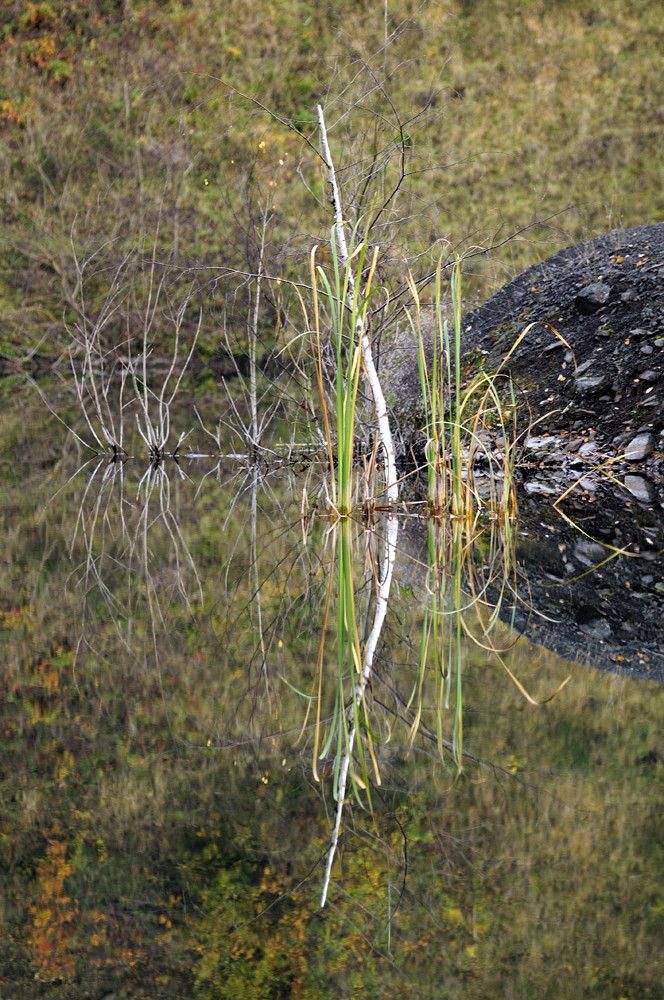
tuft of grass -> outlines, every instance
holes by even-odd
[[[311,252],[311,274],[314,329],[312,334],[314,362],[326,429],[332,496],[328,498],[336,551],[336,574],[338,583],[337,632],[337,681],[333,716],[324,745],[320,748],[319,726],[321,710],[323,644],[319,647],[317,723],[314,744],[314,773],[317,773],[316,757],[327,757],[331,746],[335,747],[334,787],[337,794],[344,749],[351,751],[349,720],[345,708],[345,690],[347,671],[354,677],[362,673],[363,655],[355,606],[353,525],[352,518],[358,507],[355,485],[355,461],[354,446],[357,396],[362,366],[362,332],[365,328],[377,257],[374,251],[366,282],[363,278],[368,239],[358,240],[358,227],[353,230],[346,258],[342,261],[334,226],[331,234],[331,264],[329,270],[316,263],[316,247]],[[322,316],[327,318],[335,358],[334,383],[336,422],[334,439],[328,417],[322,355]],[[362,695],[361,702],[362,721],[358,699],[353,699],[353,727],[367,732],[371,744],[368,712]],[[367,788],[369,783],[361,742],[358,740],[362,777],[358,780],[351,769],[351,778],[355,788]],[[329,611],[331,591],[328,591],[326,618]],[[330,581],[335,576],[330,567]]]

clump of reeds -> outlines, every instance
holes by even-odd
[[[335,540],[317,663],[314,776],[319,758],[333,757],[333,790],[337,806],[321,901],[325,904],[349,780],[356,799],[370,804],[370,782],[381,784],[368,698],[376,651],[387,612],[398,535],[398,489],[391,432],[383,395],[372,357],[368,315],[369,304],[378,291],[373,285],[379,251],[375,247],[367,264],[368,229],[361,239],[356,224],[347,246],[338,192],[322,112],[318,109],[325,160],[329,173],[336,220],[331,232],[329,266],[318,263],[315,247],[311,255],[314,367],[322,404],[331,482],[328,511]],[[426,592],[416,681],[404,713],[413,739],[421,724],[425,691],[432,676],[436,694],[433,700],[440,754],[450,753],[459,770],[463,759],[463,643],[468,638],[498,657],[501,651],[491,635],[504,601],[516,602],[512,522],[516,512],[514,469],[517,442],[515,390],[499,370],[490,374],[480,365],[467,373],[461,345],[461,271],[458,259],[451,265],[452,324],[444,318],[441,262],[436,270],[434,308],[438,325],[429,363],[420,325],[421,305],[416,283],[410,276],[411,307],[407,312],[417,341],[424,420],[422,431],[427,488],[426,509],[427,553]],[[385,467],[382,503],[362,498],[355,492],[354,444],[358,413],[357,398],[363,371],[370,386],[376,409],[376,444],[384,453]],[[354,525],[359,521],[382,539],[382,551],[374,563],[375,609],[364,629],[367,639],[360,639],[354,576]],[[324,645],[335,580],[337,584],[337,656],[334,707],[323,738],[320,708],[324,701]],[[336,421],[330,421],[323,361],[324,317],[335,354],[333,385]],[[488,517],[490,541],[480,545],[484,523]],[[419,509],[399,504],[399,516],[409,516]],[[468,625],[469,611],[475,610],[475,627]],[[386,516],[380,524],[374,514],[382,509]],[[453,718],[449,732],[446,720],[451,710]],[[499,595],[497,603],[488,597],[494,590]],[[529,697],[516,678],[510,673],[520,690]]]
[[[427,595],[424,608],[417,677],[408,706],[414,711],[409,734],[414,738],[422,717],[424,680],[431,659],[437,692],[435,696],[438,744],[442,755],[444,747],[450,748],[458,769],[461,765],[463,750],[463,728],[462,641],[467,632],[465,612],[485,602],[485,587],[479,593],[475,587],[475,540],[481,532],[480,519],[484,507],[502,526],[504,564],[501,571],[508,580],[510,561],[510,519],[516,508],[513,481],[515,430],[513,422],[514,398],[505,408],[495,378],[481,368],[467,377],[462,370],[461,320],[462,311],[460,262],[455,258],[450,277],[452,324],[446,319],[442,292],[443,260],[436,269],[433,309],[437,327],[428,359],[422,332],[420,299],[415,281],[409,277],[412,302],[407,314],[418,345],[418,360],[424,417],[423,448],[426,479]],[[484,484],[480,490],[474,476],[478,457],[482,459]],[[451,708],[453,712],[451,740],[446,740],[444,719]]]

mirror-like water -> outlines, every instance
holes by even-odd
[[[338,700],[354,669],[352,650],[339,659],[334,525],[325,514],[325,471],[311,459],[318,444],[263,453],[257,465],[237,458],[239,436],[221,424],[215,441],[202,430],[233,410],[221,389],[185,383],[169,413],[171,441],[191,430],[176,460],[145,461],[141,440],[127,421],[126,458],[94,458],[43,405],[33,388],[19,383],[3,387],[2,456],[3,551],[0,604],[2,656],[2,922],[0,992],[12,997],[438,997],[658,997],[661,989],[664,928],[661,687],[651,681],[604,673],[569,660],[588,657],[602,667],[632,667],[630,649],[646,676],[662,651],[656,620],[661,564],[650,555],[634,572],[604,558],[584,507],[575,535],[544,506],[523,509],[522,540],[502,581],[491,569],[501,543],[478,533],[462,590],[480,597],[420,671],[423,629],[431,622],[432,577],[427,569],[427,521],[402,519],[388,610],[366,694],[371,731],[359,720],[361,759],[355,751],[326,908],[319,905],[335,812],[336,753],[346,738]],[[374,620],[388,513],[372,512],[373,529],[352,522],[352,572],[359,643],[365,644]],[[453,763],[456,690],[446,715],[436,708],[454,657],[463,676],[462,770]],[[512,634],[496,613],[487,642],[485,627],[502,587],[501,615],[538,639],[547,632],[568,660]],[[86,441],[90,432],[60,385],[42,386],[57,412]],[[290,416],[277,414],[272,425],[275,441],[292,440]],[[508,669],[536,702],[543,702],[571,676],[556,698],[538,707],[520,693]]]

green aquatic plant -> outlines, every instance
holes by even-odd
[[[505,407],[497,378],[481,369],[467,376],[462,359],[461,326],[462,309],[460,260],[456,257],[451,265],[450,285],[452,322],[448,322],[442,291],[443,259],[439,261],[435,274],[433,310],[435,319],[435,336],[427,347],[422,329],[422,309],[417,285],[410,274],[411,308],[407,310],[411,331],[416,340],[424,423],[422,434],[426,485],[427,581],[417,680],[409,701],[415,710],[410,732],[413,739],[421,721],[424,678],[430,656],[438,682],[436,724],[439,749],[442,755],[446,713],[453,709],[451,749],[457,768],[461,767],[463,752],[463,699],[461,643],[466,631],[463,614],[480,598],[468,594],[474,576],[473,553],[480,515],[488,507],[491,517],[500,522],[504,535],[504,571],[508,577],[511,558],[510,522],[516,510],[513,477],[516,431],[513,387],[509,384],[510,405]]]
[[[335,216],[326,268],[319,260],[316,246],[310,257],[313,321],[312,352],[323,414],[331,483],[327,512],[334,541],[316,669],[314,775],[318,779],[318,760],[332,758],[333,788],[336,810],[321,899],[325,903],[340,832],[348,782],[356,800],[371,807],[370,782],[381,783],[374,728],[366,692],[373,678],[375,655],[386,618],[398,538],[398,482],[391,430],[381,383],[373,361],[368,309],[377,289],[372,288],[379,252],[375,246],[367,263],[370,224],[361,239],[356,223],[347,244],[341,203],[323,115],[319,107],[319,121],[324,161],[328,170]],[[459,771],[463,756],[463,641],[476,633],[466,624],[466,612],[489,604],[488,591],[495,578],[513,566],[510,520],[514,513],[513,468],[515,452],[514,393],[498,390],[499,372],[491,377],[481,369],[468,380],[462,370],[460,262],[455,259],[451,277],[453,329],[443,317],[441,261],[435,273],[435,309],[438,327],[429,367],[421,331],[419,292],[411,275],[408,280],[412,300],[411,327],[417,335],[420,380],[425,419],[425,463],[427,475],[426,529],[428,534],[426,586],[417,680],[406,708],[412,740],[422,724],[424,688],[432,656],[436,691],[434,699],[439,754],[450,753]],[[358,496],[355,449],[360,379],[364,373],[374,401],[375,441],[370,467],[380,446],[384,459],[384,487],[364,497]],[[358,524],[363,521],[381,548],[372,569],[375,605],[360,628],[354,570]],[[322,704],[327,700],[324,672],[325,638],[336,580],[337,658],[333,710],[322,738]],[[490,580],[479,583],[474,563],[479,514],[486,506],[502,530],[497,550],[492,543]],[[499,613],[493,606],[486,627],[478,614],[480,645],[499,653],[489,635]],[[473,469],[479,456],[488,467],[482,500]],[[326,378],[324,324],[333,348],[332,378]],[[333,431],[326,402],[331,381],[336,417]],[[451,709],[454,719],[448,736],[446,718]],[[405,516],[415,511],[403,504]]]
[[[346,239],[342,206],[322,106],[317,107],[323,159],[327,169],[335,216],[331,237],[332,270],[330,276],[311,256],[315,326],[316,370],[324,408],[325,400],[320,344],[320,305],[317,288],[319,280],[324,288],[336,358],[336,463],[327,418],[326,423],[333,487],[333,508],[336,539],[338,592],[337,627],[337,681],[334,713],[321,757],[336,743],[334,759],[334,795],[337,805],[320,904],[325,905],[332,867],[338,842],[349,776],[355,793],[370,788],[362,738],[372,759],[375,781],[381,783],[365,693],[372,676],[375,656],[386,613],[396,553],[397,519],[388,515],[372,625],[364,645],[360,643],[355,604],[351,526],[354,441],[358,384],[362,369],[373,399],[377,435],[384,457],[384,500],[388,508],[399,499],[393,439],[385,399],[375,365],[367,314],[378,253],[374,247],[366,278],[364,272],[369,230],[358,241],[358,226],[353,227],[349,246]],[[314,758],[318,755],[321,700],[322,658],[319,654],[318,671],[319,683]],[[348,660],[353,680],[349,707],[346,701],[345,671]],[[350,767],[357,747],[361,777]]]

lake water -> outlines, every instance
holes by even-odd
[[[92,439],[68,379],[43,381],[40,387],[62,424],[31,385],[17,376],[2,385],[2,574],[0,585],[2,700],[0,997],[281,998],[294,997],[659,998],[664,970],[664,747],[660,685],[567,661],[494,623],[489,644],[479,631],[475,606],[440,647],[443,672],[457,656],[463,680],[463,767],[453,763],[454,695],[449,711],[437,712],[441,669],[418,672],[427,590],[425,519],[401,518],[397,564],[360,732],[366,765],[356,756],[325,908],[319,900],[335,814],[335,755],[344,727],[333,728],[338,690],[351,692],[352,660],[338,661],[335,526],[325,511],[327,481],[323,449],[294,404],[277,408],[257,464],[235,456],[247,450],[239,426],[244,401],[209,382],[184,384],[170,412],[170,442],[189,431],[178,457],[151,464],[131,416],[126,419],[126,460],[97,457],[81,444]],[[662,650],[651,627],[647,646],[619,634],[600,606],[617,582],[605,566],[599,598],[575,598],[577,632],[565,632],[565,652],[619,670],[627,648],[638,649],[645,672]],[[352,524],[355,607],[360,645],[371,631],[387,514],[377,511],[373,528]],[[546,588],[564,606],[566,582],[537,557],[518,579],[514,618],[523,627]],[[545,503],[541,534],[587,571],[603,561],[585,542],[556,539]],[[481,577],[496,548],[486,535],[476,539],[473,563]],[[656,593],[660,564],[651,560],[640,573],[644,592]],[[539,631],[551,630],[551,607],[540,606]],[[486,623],[496,577],[478,605]],[[531,516],[526,543],[535,545]],[[534,700],[521,694],[508,669]]]

